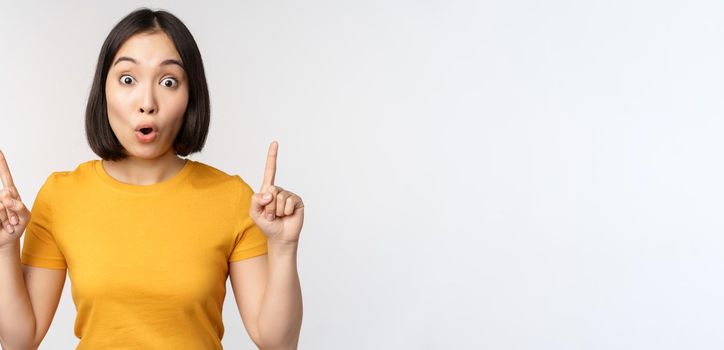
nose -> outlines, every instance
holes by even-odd
[[[153,86],[149,86],[143,93],[141,100],[141,104],[139,108],[140,113],[145,113],[152,114],[156,112],[158,108],[156,102],[153,89]]]
[[[145,113],[145,112],[147,109],[149,114],[153,114],[154,112],[154,108],[148,108],[148,107],[145,109],[142,107],[139,109],[141,113]]]

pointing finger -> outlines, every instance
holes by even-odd
[[[274,140],[269,147],[266,163],[264,176],[261,191],[259,192],[266,192],[267,188],[268,188],[274,185],[275,176],[276,168],[276,164],[278,149],[278,143]]]
[[[0,178],[2,182],[4,188],[9,189],[14,188],[14,185],[10,171],[4,155],[0,150]]]

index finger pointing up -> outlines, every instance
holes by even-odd
[[[267,188],[274,185],[275,176],[276,168],[276,162],[278,150],[278,143],[274,140],[269,147],[266,163],[264,175],[261,192],[265,192]]]
[[[7,189],[12,187],[14,189],[14,185],[10,171],[4,155],[0,150],[0,179],[2,180],[3,188]]]

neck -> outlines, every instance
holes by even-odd
[[[125,159],[117,161],[102,161],[102,165],[108,174],[115,179],[121,182],[136,185],[150,185],[164,181],[173,177],[184,167],[185,160],[179,157],[172,151],[159,157],[151,159],[146,159],[137,157],[130,155]]]

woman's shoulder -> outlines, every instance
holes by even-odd
[[[90,160],[79,163],[73,170],[60,170],[52,171],[46,178],[39,190],[38,196],[43,196],[56,197],[67,190],[73,191],[78,189],[82,185],[87,182],[91,173],[94,169],[95,160]]]
[[[214,166],[203,162],[189,159],[191,161],[194,168],[192,173],[194,174],[193,178],[196,181],[223,186],[235,187],[235,188],[248,186],[242,177],[236,174],[230,173]]]
[[[51,172],[46,179],[46,184],[50,186],[50,185],[54,185],[67,184],[88,177],[95,169],[96,163],[101,161],[95,159],[94,160],[90,160],[79,163],[74,169],[70,170],[59,170]]]

